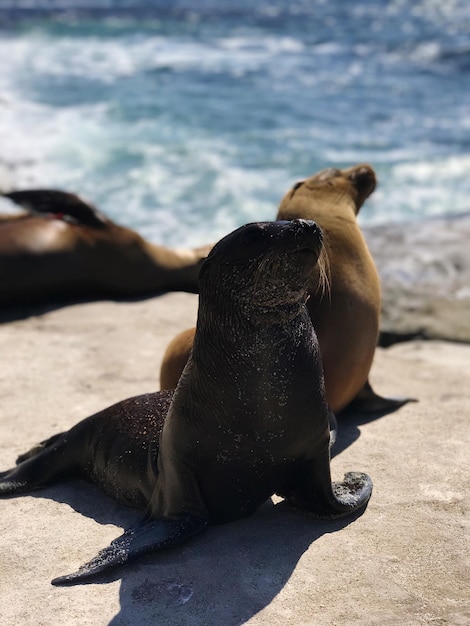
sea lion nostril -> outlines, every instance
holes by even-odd
[[[300,223],[302,232],[303,231],[307,231],[312,234],[315,234],[321,238],[322,234],[321,228],[320,228],[316,222],[312,220],[300,219],[297,221]]]
[[[318,225],[313,220],[309,220],[301,218],[297,218],[299,219],[292,220],[291,224],[298,227],[298,229],[303,229],[301,230],[310,229],[314,230],[318,229]]]

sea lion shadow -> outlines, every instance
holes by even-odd
[[[121,577],[120,598],[120,611],[110,622],[110,626],[119,626],[127,623],[176,625],[187,624],[210,626],[236,626],[244,623],[268,606],[289,580],[303,554],[324,534],[335,532],[345,527],[361,514],[337,520],[321,520],[301,515],[293,511],[283,502],[276,504],[269,500],[251,517],[235,522],[209,528],[204,534],[185,545],[160,554],[146,557],[114,574],[114,578],[106,578],[105,582]]]
[[[109,296],[99,295],[86,297],[60,298],[60,297],[48,299],[47,302],[39,303],[6,305],[4,304],[0,305],[0,324],[10,323],[28,319],[32,317],[39,317],[63,308],[96,302],[134,303],[147,300],[164,295],[170,292],[167,290],[160,290],[132,296]]]
[[[170,626],[189,623],[203,626],[234,626],[243,624],[271,603],[288,582],[303,555],[323,535],[340,531],[358,518],[363,511],[335,520],[323,520],[293,511],[284,501],[276,502],[268,500],[250,517],[239,521],[211,527],[201,535],[181,546],[159,553],[150,554],[131,563],[98,576],[84,584],[105,584],[120,580],[120,612],[109,621],[110,626],[134,623],[142,625],[160,623]],[[124,506],[106,495],[97,487],[81,480],[74,480],[66,484],[53,486],[30,495],[67,504],[80,514],[92,518],[100,524],[112,524],[125,528],[136,524],[142,517],[142,511]],[[83,554],[83,561],[91,555]]]
[[[339,413],[337,417],[337,433],[335,442],[331,450],[331,456],[332,458],[343,452],[355,442],[360,437],[361,431],[359,427],[381,418],[398,410],[402,407],[392,407],[375,411],[366,411],[359,409],[347,408]]]
[[[72,479],[66,483],[48,486],[47,488],[27,494],[31,497],[47,499],[70,506],[73,510],[85,517],[92,519],[101,525],[111,524],[125,528],[137,523],[142,519],[143,515],[141,510],[127,506],[104,493],[98,486],[81,479]]]

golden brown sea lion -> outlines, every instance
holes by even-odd
[[[277,216],[277,220],[307,219],[316,221],[323,230],[326,277],[321,273],[321,263],[313,270],[309,288],[310,296],[307,306],[317,334],[323,361],[327,400],[333,412],[340,411],[355,399],[362,409],[379,410],[400,406],[405,400],[384,399],[375,394],[367,381],[377,341],[381,302],[381,294],[378,274],[356,219],[359,210],[366,199],[375,190],[376,180],[374,170],[368,165],[362,164],[344,170],[334,169],[324,170],[297,184],[285,195],[280,204]],[[160,379],[162,389],[175,388],[189,354],[195,329],[190,329],[175,337],[169,345],[163,358]]]
[[[44,302],[53,299],[92,297],[130,297],[147,295],[170,290],[197,292],[197,279],[201,260],[209,253],[210,246],[194,249],[172,249],[150,243],[133,230],[115,224],[94,207],[75,195],[55,190],[28,190],[2,194],[27,210],[19,215],[3,215],[0,220],[0,304]]]
[[[222,239],[213,249],[201,269],[197,328],[192,355],[176,390],[148,394],[116,404],[82,421],[67,432],[54,435],[18,458],[16,467],[0,473],[0,496],[4,497],[29,492],[77,474],[86,476],[120,500],[145,509],[145,517],[75,573],[54,579],[53,584],[71,584],[85,580],[113,566],[120,565],[145,554],[182,543],[211,524],[230,522],[250,515],[275,492],[284,497],[294,508],[329,519],[364,511],[372,492],[372,480],[362,472],[348,472],[340,483],[330,481],[330,413],[327,406],[318,343],[306,306],[309,280],[322,246],[322,233],[313,221],[301,220],[247,224]]]
[[[285,195],[280,204],[276,219],[294,219],[300,217],[317,220],[325,234],[324,250],[328,261],[329,293],[318,289],[320,277],[315,271],[312,276],[310,298],[307,307],[318,336],[322,355],[328,401],[333,411],[338,412],[353,400],[366,384],[371,366],[378,336],[381,301],[379,277],[356,218],[363,203],[375,189],[376,179],[373,169],[367,165],[359,165],[345,170],[331,169],[319,173],[296,185]]]

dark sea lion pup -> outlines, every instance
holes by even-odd
[[[143,296],[171,290],[197,291],[197,281],[201,260],[207,256],[211,246],[192,249],[173,249],[148,242],[136,232],[113,222],[94,207],[76,195],[56,190],[39,189],[11,192],[3,195],[27,211],[20,214],[0,216],[0,304],[10,304],[45,302],[58,299],[100,297],[128,297]]]
[[[312,220],[247,224],[218,242],[201,268],[198,321],[193,351],[176,390],[151,394],[127,400],[86,419],[66,433],[54,436],[21,457],[17,467],[1,475],[0,494],[7,495],[29,491],[77,472],[92,479],[116,497],[147,509],[143,523],[127,531],[75,573],[55,579],[52,584],[75,583],[144,554],[179,544],[211,524],[224,523],[250,515],[275,492],[295,507],[321,517],[332,518],[363,510],[372,492],[371,478],[361,473],[347,473],[342,483],[331,483],[329,410],[325,398],[323,376],[317,340],[305,305],[310,275],[321,251],[321,231]]]

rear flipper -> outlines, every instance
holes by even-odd
[[[16,460],[16,464],[18,465],[24,461],[33,457],[37,455],[51,445],[57,441],[64,433],[60,433],[38,443],[25,453],[18,456]]]
[[[303,466],[287,496],[287,500],[293,507],[318,517],[330,519],[341,517],[363,510],[366,506],[372,494],[372,480],[368,475],[360,472],[349,472],[345,474],[343,482],[331,482],[329,450],[328,449]]]
[[[66,219],[79,224],[98,228],[102,228],[109,224],[109,220],[92,205],[85,201],[77,195],[59,190],[43,189],[36,189],[34,190],[15,191],[3,194],[7,198],[26,209],[33,212],[52,215],[58,218]]]
[[[26,493],[45,486],[54,482],[58,479],[70,474],[75,470],[77,463],[77,457],[80,453],[78,446],[70,446],[67,433],[55,435],[39,444],[24,454],[18,457],[16,466],[12,469],[0,472],[0,497]]]
[[[34,488],[29,486],[27,481],[23,478],[15,476],[13,469],[8,471],[2,472],[0,474],[0,497],[2,497],[27,492]]]
[[[163,518],[151,520],[144,520],[139,526],[129,529],[104,549],[93,559],[81,567],[74,573],[56,578],[50,582],[54,585],[66,585],[80,583],[104,571],[128,562],[146,554],[158,551],[178,545],[188,540],[205,529],[208,524],[206,520],[193,516],[188,516],[177,520]]]
[[[377,413],[382,412],[387,413],[396,410],[408,402],[417,402],[417,400],[413,398],[385,398],[375,393],[369,381],[366,381],[364,386],[357,395],[347,406],[344,410],[346,412]]]

